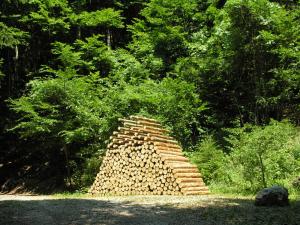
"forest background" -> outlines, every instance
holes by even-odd
[[[300,13],[299,0],[91,0],[1,0],[0,6],[0,182],[2,191],[12,190],[16,187],[39,192],[51,192],[57,190],[71,190],[86,191],[93,181],[101,163],[109,137],[118,125],[118,118],[138,114],[157,119],[170,129],[172,134],[181,144],[186,154],[199,168],[211,190],[218,192],[253,193],[263,187],[278,184],[286,186],[293,193],[300,193],[300,137],[299,133],[300,115]]]

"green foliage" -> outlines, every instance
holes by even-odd
[[[229,188],[252,192],[260,187],[276,183],[289,183],[299,171],[299,140],[294,138],[295,130],[287,123],[272,123],[265,127],[273,118],[279,121],[286,118],[299,125],[300,121],[299,26],[299,1],[243,0],[220,1],[216,0],[149,0],[79,1],[57,0],[5,0],[0,2],[0,61],[1,67],[0,106],[1,110],[0,137],[0,159],[9,162],[17,155],[14,151],[28,152],[27,160],[37,154],[31,147],[25,147],[24,143],[34,143],[37,149],[43,150],[44,156],[40,161],[43,169],[57,164],[57,171],[65,171],[57,175],[83,189],[91,183],[101,160],[109,136],[118,125],[117,118],[138,114],[156,118],[171,130],[173,136],[178,139],[191,158],[198,166],[207,182],[214,186],[223,184]],[[25,142],[4,133],[7,127],[21,136]],[[218,135],[218,143],[205,133]],[[233,134],[223,142],[228,132]]]
[[[20,129],[23,137],[38,136],[42,134],[52,135],[55,137],[62,137],[65,143],[71,143],[74,141],[85,141],[94,137],[97,136],[97,126],[99,114],[101,109],[95,113],[92,109],[97,107],[100,102],[93,98],[93,93],[89,85],[85,80],[89,78],[79,78],[70,80],[66,80],[62,78],[55,78],[57,79],[35,80],[31,81],[29,84],[30,91],[27,96],[23,96],[17,100],[12,100],[12,108],[17,112],[24,114],[24,119],[16,127],[16,129]]]
[[[145,66],[141,63],[129,52],[123,49],[119,49],[113,52],[113,62],[114,62],[111,67],[110,76],[111,81],[116,82],[121,81],[121,80],[127,83],[136,84],[138,84],[149,78],[150,74],[149,70],[145,68]]]
[[[14,27],[10,27],[5,24],[1,22],[0,23],[0,48],[2,48],[7,47],[12,48],[19,45],[23,45],[26,44],[26,39],[30,37],[29,36],[27,32],[22,31],[19,29]]]
[[[31,140],[43,142],[50,142],[54,151],[59,155],[64,155],[60,152],[65,151],[66,162],[65,166],[70,170],[70,175],[75,174],[73,178],[73,185],[79,187],[91,181],[87,178],[81,178],[81,176],[89,176],[94,174],[85,175],[86,169],[82,170],[82,166],[85,165],[87,160],[100,150],[94,148],[88,151],[80,146],[85,145],[85,143],[103,143],[107,138],[107,130],[101,130],[104,122],[101,118],[105,112],[105,108],[99,98],[94,91],[94,85],[91,79],[98,77],[96,76],[68,79],[59,77],[54,79],[41,79],[31,81],[29,85],[30,91],[27,95],[15,100],[11,101],[12,109],[19,113],[22,117],[18,124],[12,130],[18,130],[22,137]]]
[[[30,24],[34,24],[38,26],[42,30],[40,31],[48,32],[53,35],[58,34],[62,32],[71,32],[74,26],[82,28],[96,28],[100,26],[104,28],[123,28],[124,26],[122,20],[121,11],[111,8],[107,8],[100,10],[89,11],[85,10],[81,7],[76,6],[76,4],[72,4],[66,0],[61,1],[51,0],[44,1],[36,0],[34,1],[26,1],[21,3],[25,6],[30,7],[31,9],[28,14],[23,16],[20,20],[23,23]]]
[[[99,168],[102,162],[103,154],[104,156],[105,151],[100,144],[96,143],[97,144],[91,144],[85,147],[82,147],[76,154],[76,159],[73,160],[73,166],[72,170],[73,172],[71,178],[74,183],[76,186],[76,188],[81,190],[87,192],[89,187],[92,185],[96,176],[99,171]]]
[[[289,122],[279,122],[273,121],[265,127],[247,126],[242,129],[231,130],[231,134],[228,139],[228,141],[231,145],[231,151],[221,168],[220,168],[224,173],[215,180],[226,190],[230,189],[237,192],[254,192],[264,187],[279,184],[291,187],[293,179],[299,174],[300,168],[299,136],[298,138],[299,133]]]
[[[108,27],[123,28],[124,26],[122,22],[122,18],[120,14],[121,12],[119,11],[115,11],[115,10],[111,8],[106,8],[108,9],[99,10],[91,12],[89,12],[85,11],[79,14],[73,14],[71,18],[74,24],[78,24],[79,26],[83,26],[94,27],[101,26]]]
[[[58,42],[53,43],[52,53],[56,56],[56,64],[54,68],[47,66],[43,66],[40,71],[42,73],[47,76],[52,75],[67,79],[79,76],[95,74],[99,74],[103,77],[107,77],[111,70],[112,70],[114,57],[112,51],[108,49],[101,39],[102,35],[94,35],[83,40],[78,40],[72,45],[64,43]]]
[[[45,66],[41,72],[48,74],[48,78],[31,80],[28,85],[28,93],[17,100],[11,100],[11,108],[22,117],[12,131],[18,131],[23,138],[41,140],[47,140],[54,143],[58,151],[66,151],[67,166],[72,172],[72,178],[76,186],[88,185],[95,173],[95,158],[89,163],[89,159],[99,150],[95,148],[87,153],[84,147],[76,147],[87,143],[94,144],[100,143],[99,147],[104,148],[104,143],[116,126],[118,118],[135,114],[143,114],[160,119],[164,124],[169,126],[173,133],[184,145],[188,146],[192,144],[193,134],[190,127],[194,127],[199,132],[203,131],[197,119],[205,109],[205,104],[200,100],[193,85],[179,79],[164,78],[160,83],[152,80],[143,80],[141,76],[146,71],[128,52],[120,50],[115,51],[107,50],[103,56],[104,46],[95,36],[83,41],[78,41],[72,46],[58,42],[53,45],[53,52],[57,57],[59,63],[56,70]],[[102,78],[99,72],[95,72],[97,67],[104,69],[103,60],[110,63],[110,70],[106,71],[107,75]],[[84,70],[86,75],[79,74]],[[83,160],[82,155],[85,155]]]
[[[116,112],[120,113],[118,116],[136,114],[139,113],[157,118],[170,128],[175,136],[176,136],[183,145],[188,146],[192,143],[193,134],[191,128],[194,127],[198,132],[202,132],[202,128],[197,119],[206,108],[204,103],[200,100],[195,92],[194,86],[178,79],[165,78],[160,82],[156,82],[149,80],[144,82],[139,85],[128,85],[124,83],[116,87],[111,87],[107,95],[107,105],[113,106],[111,113]]]
[[[186,56],[187,50],[187,41],[188,35],[199,23],[199,13],[197,13],[197,1],[193,0],[181,1],[173,1],[169,0],[165,1],[159,1],[153,0],[148,3],[146,8],[142,10],[141,15],[145,18],[136,21],[130,28],[133,37],[133,41],[129,46],[137,58],[139,58],[145,67],[150,70],[155,78],[159,78],[158,75],[163,75],[169,72],[176,60],[181,57]]]
[[[205,108],[205,104],[202,103],[194,92],[193,86],[183,81],[167,78],[158,83],[149,80],[137,86],[124,83],[107,87],[101,84],[95,84],[92,79],[98,79],[96,75],[86,77],[76,78],[66,80],[60,77],[53,79],[39,80],[35,80],[29,83],[30,91],[28,95],[12,101],[12,109],[19,113],[23,113],[23,120],[13,129],[19,129],[23,137],[38,136],[46,132],[48,139],[51,132],[55,137],[61,137],[65,143],[80,142],[95,138],[100,138],[112,129],[109,121],[113,118],[115,121],[119,117],[140,113],[154,116],[161,120],[173,130],[175,136],[181,140],[182,144],[190,144],[192,135],[190,127],[194,125],[201,131],[197,118]]]
[[[299,81],[297,61],[299,44],[299,24],[296,22],[299,14],[296,10],[292,14],[278,5],[265,0],[248,1],[230,0],[226,4],[223,10],[216,11],[212,5],[208,10],[217,12],[214,26],[212,30],[202,29],[194,33],[192,41],[189,45],[190,51],[190,57],[181,60],[176,68],[176,72],[187,79],[196,82],[204,99],[208,101],[218,120],[230,126],[238,118],[241,124],[248,122],[257,124],[268,123],[270,117],[281,121],[288,111],[294,111],[298,107],[296,101],[299,91]]]
[[[23,4],[29,4],[33,8],[37,10],[32,10],[29,14],[24,16],[20,21],[24,23],[29,23],[36,24],[41,27],[41,30],[50,32],[55,35],[59,31],[66,30],[70,30],[70,24],[68,20],[68,16],[72,11],[69,5],[67,0],[48,0],[44,1],[36,0],[32,0],[34,1],[23,2]]]
[[[212,136],[207,136],[196,146],[194,151],[189,153],[187,153],[188,157],[191,159],[192,163],[196,164],[203,177],[204,180],[207,185],[211,184],[213,181],[217,179],[222,175],[223,171],[223,165],[225,165],[225,155],[222,150],[218,147]]]
[[[26,45],[27,43],[27,39],[29,38],[29,34],[26,32],[20,30],[20,29],[13,27],[7,26],[5,23],[1,22],[0,23],[0,49],[7,48],[15,48],[15,49],[20,45]],[[1,86],[1,81],[4,76],[4,73],[3,73],[1,68],[3,63],[3,59],[1,57],[0,60],[0,88]]]

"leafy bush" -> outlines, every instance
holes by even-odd
[[[199,98],[193,85],[179,79],[164,78],[161,82],[156,82],[151,80],[147,80],[139,85],[130,85],[126,83],[121,83],[120,86],[113,86],[108,90],[107,97],[103,100],[107,106],[111,106],[111,114],[117,114],[118,117],[134,114],[141,114],[158,119],[165,125],[171,129],[173,134],[183,145],[188,146],[192,145],[193,131],[191,128],[195,127],[198,133],[202,131],[201,124],[197,121],[203,111],[206,110],[206,105]]]
[[[292,181],[300,171],[299,143],[296,142],[297,134],[297,130],[289,123],[285,121],[283,122],[272,121],[270,124],[264,127],[250,126],[245,126],[244,128],[232,130],[232,135],[227,139],[231,145],[231,152],[226,158],[223,165],[220,169],[224,171],[223,175],[216,179],[216,184],[225,189],[237,192],[254,192],[261,188],[277,184],[291,186]]]
[[[225,155],[222,151],[217,145],[212,136],[208,136],[202,140],[196,147],[196,148],[193,152],[187,153],[192,162],[192,163],[196,164],[203,177],[204,181],[209,185],[210,184],[219,177],[222,172],[221,169],[224,164],[225,156]]]
[[[77,167],[73,170],[74,172],[71,178],[74,183],[75,183],[77,187],[75,188],[80,188],[80,191],[87,192],[89,187],[91,186],[95,179],[95,177],[99,171],[99,168],[102,162],[103,157],[105,152],[105,149],[101,149],[101,146],[98,144],[94,144],[86,147],[81,148],[79,152],[76,154],[77,162],[74,166]]]

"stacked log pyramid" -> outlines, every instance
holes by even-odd
[[[110,195],[188,195],[208,194],[209,192],[202,179],[197,167],[189,163],[188,159],[183,156],[182,150],[178,143],[172,137],[168,136],[168,131],[162,128],[162,126],[155,120],[143,117],[135,116],[131,116],[130,119],[119,119],[123,124],[110,138],[111,142],[108,145],[108,149],[104,158],[98,174],[95,181],[90,190],[91,194]]]

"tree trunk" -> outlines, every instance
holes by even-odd
[[[67,146],[68,145],[64,144],[63,149],[65,156],[66,161],[67,177],[68,184],[67,184],[70,188],[72,185],[71,176],[69,164],[69,155],[68,151]]]
[[[81,39],[81,27],[79,25],[77,28],[77,39]]]
[[[265,167],[263,163],[262,155],[260,154],[258,154],[258,156],[260,164],[261,173],[262,177],[263,187],[266,188],[267,186],[265,175]]]
[[[112,34],[110,29],[108,29],[107,32],[107,43],[108,49],[111,49],[112,41]]]

